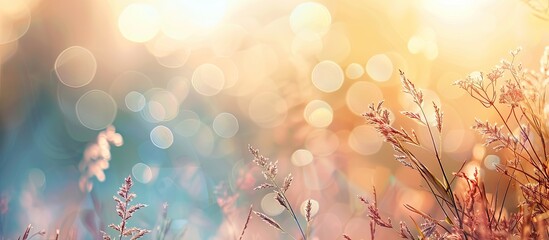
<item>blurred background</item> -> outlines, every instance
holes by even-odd
[[[127,175],[133,176],[137,202],[148,204],[147,208],[136,213],[130,222],[132,226],[153,229],[158,225],[163,203],[168,203],[168,217],[174,220],[167,239],[229,239],[240,232],[250,205],[279,221],[291,234],[298,235],[298,229],[268,191],[252,191],[264,179],[247,150],[248,144],[260,149],[262,154],[279,162],[280,179],[291,172],[295,179],[287,195],[297,210],[306,199],[313,198],[319,206],[312,235],[315,239],[337,239],[343,232],[356,239],[369,239],[368,220],[356,198],[357,193],[371,197],[371,189],[375,185],[381,212],[395,221],[410,220],[403,204],[408,203],[437,216],[436,205],[416,173],[395,161],[392,150],[361,117],[370,103],[383,100],[392,111],[397,125],[415,129],[423,142],[428,140],[426,130],[403,118],[399,111],[414,109],[412,102],[401,91],[398,70],[402,69],[415,84],[424,90],[426,101],[441,104],[444,115],[444,127],[441,139],[444,162],[450,172],[457,171],[464,161],[470,161],[465,167],[479,167],[489,186],[495,173],[493,164],[506,160],[480,144],[480,137],[469,128],[475,119],[496,119],[494,113],[485,109],[452,83],[476,71],[488,71],[503,58],[510,59],[509,51],[521,46],[523,50],[518,59],[527,68],[538,69],[540,57],[549,41],[549,22],[546,18],[547,1],[491,0],[320,0],[316,1],[202,0],[114,0],[92,1],[50,0],[0,0],[0,237],[8,239],[17,238],[28,224],[47,231],[45,239],[52,239],[55,229],[60,229],[62,239],[97,239],[98,230],[110,223],[119,223],[112,198]],[[255,217],[250,224],[246,239],[289,239]],[[428,166],[436,166],[431,154],[419,152]],[[379,229],[380,237],[391,232]]]

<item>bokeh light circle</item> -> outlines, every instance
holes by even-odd
[[[86,127],[93,130],[99,130],[103,129],[112,124],[116,116],[117,112],[117,107],[115,102],[113,98],[107,93],[103,91],[99,90],[92,90],[87,92],[79,98],[76,104],[76,111],[77,117],[81,124]]]
[[[154,87],[153,80],[146,75],[140,72],[132,71],[127,71],[122,73],[113,80],[110,87],[109,92],[115,100],[117,104],[122,110],[126,110],[126,98],[127,94],[133,91],[144,94],[152,88]]]
[[[261,207],[265,214],[269,215],[270,216],[275,216],[281,214],[284,210],[285,208],[275,199],[276,195],[275,193],[268,193],[262,198],[261,203]]]
[[[410,53],[415,54],[422,53],[429,60],[433,60],[437,58],[439,53],[435,30],[428,28],[421,28],[418,32],[409,39],[407,46]]]
[[[34,168],[29,171],[28,176],[29,181],[35,189],[36,188],[40,188],[44,186],[46,181],[46,177],[43,171],[37,168]]]
[[[318,54],[322,51],[323,45],[322,38],[315,34],[300,33],[295,36],[292,41],[291,46],[291,50],[293,55],[298,56],[314,56]]]
[[[166,110],[162,104],[156,101],[152,100],[148,102],[146,110],[147,110],[147,115],[146,113],[147,120],[152,120],[149,122],[159,122],[163,121],[166,117],[167,113],[166,114]]]
[[[145,106],[146,102],[145,96],[144,95],[140,93],[135,91],[131,91],[126,95],[125,100],[126,106],[130,111],[137,112],[141,111]]]
[[[324,101],[320,100],[313,100],[308,103],[304,110],[304,117],[307,122],[311,126],[319,128],[324,128],[328,126],[332,123],[333,117],[333,111],[330,105]]]
[[[305,166],[313,162],[313,154],[309,151],[305,149],[297,149],[291,156],[291,162],[296,166],[300,167]]]
[[[500,163],[501,161],[499,156],[495,155],[487,155],[484,159],[484,164],[486,168],[491,170],[495,170]]]
[[[19,41],[14,41],[4,44],[0,44],[0,64],[4,63],[11,59],[18,51],[19,48],[21,47]]]
[[[328,156],[334,153],[339,147],[340,141],[337,135],[333,132],[327,129],[316,129],[308,134],[305,143],[305,147],[315,156]]]
[[[357,79],[363,76],[365,71],[361,64],[356,63],[352,63],[348,65],[345,71],[347,78],[352,79]]]
[[[189,93],[191,86],[190,80],[184,77],[180,76],[176,76],[169,81],[166,89],[172,93],[174,97],[176,97],[179,103],[182,103],[187,97]]]
[[[221,113],[216,116],[213,122],[213,128],[216,134],[221,137],[226,138],[230,138],[232,137],[238,132],[239,128],[238,120],[237,119],[233,114],[224,112],[225,113]]]
[[[84,86],[90,83],[93,79],[96,73],[97,67],[97,63],[95,58],[91,51],[83,47],[77,46],[73,46],[66,49],[59,54],[55,62],[54,67],[57,76],[60,82],[67,86],[75,88]]]
[[[224,75],[225,82],[224,83],[224,89],[229,89],[235,86],[239,82],[240,78],[239,74],[239,70],[235,62],[232,58],[226,57],[219,57],[214,59],[213,60],[212,58],[211,63],[215,65],[221,69]]]
[[[167,68],[179,68],[185,65],[191,54],[191,49],[182,47],[180,48],[170,52],[165,55],[161,56],[156,56],[157,62],[161,65]]]
[[[170,147],[173,143],[174,141],[174,137],[172,132],[168,127],[161,125],[158,126],[151,130],[150,134],[150,138],[153,144],[157,147],[162,149],[166,149]]]
[[[328,92],[328,93],[336,91],[342,86],[344,79],[344,75],[343,71],[340,66],[336,63],[332,61],[327,60],[319,63],[315,66],[312,72],[311,77],[314,86],[320,90],[324,92]]]
[[[370,82],[359,81],[354,83],[347,91],[346,96],[346,103],[348,108],[355,114],[359,116],[364,113],[368,110],[368,106],[372,103],[377,104],[378,102],[383,100],[383,94],[381,90],[377,85]]]
[[[472,150],[472,154],[474,158],[474,159],[479,160],[483,159],[486,153],[486,147],[482,144],[478,143],[476,144],[475,144]]]
[[[313,199],[310,199],[311,207],[310,216],[313,217],[319,212],[319,202]],[[309,198],[308,200],[303,201],[300,207],[300,211],[303,217],[306,217],[306,209],[308,202]]]
[[[465,131],[462,129],[448,129],[443,135],[442,149],[446,152],[457,152],[460,148],[463,142],[465,135]]]
[[[204,64],[196,68],[193,74],[192,79],[192,84],[195,90],[202,95],[207,96],[212,96],[217,94],[224,88],[225,82],[225,77],[223,72],[220,68],[213,64]]]
[[[118,26],[121,33],[127,40],[134,42],[141,43],[146,42],[154,38],[160,30],[160,15],[153,5],[145,3],[132,3],[124,8],[124,9],[119,16],[118,21]]]
[[[354,151],[363,155],[371,155],[376,153],[382,148],[383,142],[381,138],[373,127],[365,125],[360,125],[362,126],[355,127],[350,134],[348,140],[349,145]]]
[[[182,119],[181,120],[175,127],[174,131],[178,134],[185,137],[190,137],[198,133],[202,123],[199,118],[198,114],[192,111],[188,110],[182,110],[179,114],[179,115],[178,119]]]
[[[24,4],[17,4],[16,1],[4,1],[0,3],[0,45],[1,45],[15,41],[19,39],[26,34],[30,26],[31,22],[31,13],[27,6],[24,6]],[[10,6],[19,6],[11,8],[10,10]]]
[[[132,174],[137,181],[142,183],[145,184],[149,183],[153,178],[153,173],[150,167],[147,165],[143,163],[136,163],[132,168]]]
[[[147,116],[151,116],[154,121],[153,122],[167,121],[171,120],[178,116],[179,110],[179,100],[172,92],[165,89],[157,88],[153,88],[145,93],[146,98],[149,102],[148,103],[148,108],[145,108],[148,112]]]
[[[316,34],[320,36],[324,35],[329,30],[332,20],[331,14],[328,9],[323,5],[319,3],[313,2],[306,2],[302,3],[295,7],[290,15],[290,26],[292,30],[295,34],[304,33],[308,33]]]
[[[393,64],[391,60],[387,55],[383,54],[378,54],[371,57],[368,61],[366,65],[366,71],[371,78],[376,81],[380,82],[384,82],[390,79],[393,73]]]
[[[426,43],[425,42],[421,37],[417,36],[412,36],[409,40],[407,45],[410,52],[410,53],[415,54],[416,54],[423,50],[424,47]]]

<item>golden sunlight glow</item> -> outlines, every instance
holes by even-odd
[[[276,216],[280,214],[284,211],[284,207],[280,205],[277,201],[275,197],[277,195],[274,193],[268,193],[262,198],[261,203],[261,209],[268,215],[272,216]]]
[[[308,164],[312,163],[314,158],[311,152],[305,149],[297,149],[291,156],[291,162],[296,166],[300,167],[308,165]]]
[[[132,233],[144,234],[149,228],[154,239],[158,210],[177,217],[164,238],[207,239],[273,239],[343,239],[342,233],[354,239],[371,239],[370,216],[363,211],[376,210],[386,222],[398,231],[380,229],[376,239],[394,239],[402,235],[412,238],[418,233],[414,220],[429,235],[480,238],[484,235],[506,237],[501,229],[513,221],[517,227],[508,236],[521,236],[520,226],[541,219],[533,213],[531,219],[489,218],[495,220],[477,232],[471,224],[479,211],[521,215],[520,203],[537,194],[535,174],[548,142],[545,129],[549,124],[549,79],[549,0],[272,0],[91,0],[0,0],[0,129],[8,143],[0,154],[10,161],[2,161],[0,188],[0,218],[15,219],[6,226],[0,221],[0,240],[14,239],[21,234],[43,235],[47,238],[80,239],[113,222],[123,203],[112,199],[121,183],[129,192],[129,174],[139,202],[151,206],[131,220]],[[444,211],[462,216],[454,224],[422,221],[422,214],[411,214],[404,203],[439,220],[445,217],[435,196],[425,186],[434,181],[407,167],[409,153],[425,164],[440,181],[444,174],[452,178],[451,194],[444,194]],[[474,204],[474,210],[464,208],[451,199],[467,199],[475,172],[482,184],[480,200],[496,198],[498,204]],[[110,207],[98,217],[89,206],[96,200]],[[526,149],[516,149],[513,137],[528,139]],[[516,172],[509,161],[519,157],[524,168]],[[505,190],[515,179],[528,187]],[[81,220],[102,223],[87,231]],[[412,229],[401,235],[398,229],[400,220]],[[532,225],[529,234],[549,225]],[[482,99],[491,97],[495,97],[489,109]],[[541,208],[549,209],[549,201],[539,201]],[[525,47],[519,55],[513,52],[518,46]],[[539,183],[549,183],[549,176],[544,176]]]
[[[225,16],[228,8],[227,0],[165,0],[160,2],[160,9],[162,17],[161,29],[163,33],[172,38],[180,40],[183,40],[188,38],[201,30],[207,29],[205,30],[211,29],[219,25]]]
[[[469,17],[477,12],[487,2],[493,0],[424,0],[424,6],[427,11],[432,14],[443,20],[454,22],[471,20],[467,18]]]
[[[422,53],[429,60],[435,60],[438,55],[438,47],[437,43],[436,34],[434,30],[426,27],[421,29],[413,36],[409,39],[408,44],[408,50],[413,54],[418,54]]]
[[[350,66],[349,64],[345,70],[345,75],[350,79],[357,79],[363,76],[365,70],[364,69],[360,64],[356,63],[351,63]]]
[[[141,3],[135,3],[127,6],[122,12],[119,17],[118,22],[118,26],[120,31],[125,38],[131,41],[140,43],[142,42],[146,42],[152,39],[156,36],[160,29],[160,16],[158,12],[154,6],[149,4]]]
[[[333,111],[330,105],[324,101],[320,100],[313,100],[306,105],[304,112],[304,117],[307,122],[312,126],[318,128],[323,128],[327,127],[332,123],[333,117]]]
[[[346,97],[345,98],[347,107],[355,114],[359,116],[363,113],[368,109],[368,103],[374,102],[378,102],[383,100],[383,93],[381,89],[377,85],[370,82],[360,81],[354,83],[349,88],[346,93]]]
[[[378,54],[371,57],[368,61],[366,65],[366,71],[371,78],[376,81],[384,82],[390,79],[393,73],[393,65],[391,59],[387,55],[383,54]]]
[[[486,147],[482,144],[479,143],[474,146],[472,152],[474,159],[477,160],[483,159],[486,153]]]
[[[30,26],[31,22],[31,12],[24,3],[19,3],[19,1],[13,1],[16,3],[14,4],[10,1],[0,0],[0,45],[8,43],[17,40],[23,36],[28,30]]]
[[[306,2],[297,6],[292,12],[290,16],[290,24],[292,31],[296,34],[303,33],[315,35],[322,36],[327,33],[330,27],[332,20],[331,14],[327,8],[323,5],[319,3],[311,2]]]
[[[351,149],[358,153],[362,155],[371,155],[377,153],[381,148],[383,143],[382,138],[378,136],[376,131],[373,127],[365,125],[361,125],[354,128],[348,138],[348,143]]]
[[[344,75],[343,71],[340,66],[336,63],[332,61],[322,61],[315,66],[312,72],[311,77],[314,86],[320,90],[328,93],[336,91],[342,86],[344,79]]]
[[[82,87],[90,83],[95,76],[97,69],[97,62],[92,52],[85,48],[78,46],[72,46],[62,51],[58,56],[54,64],[54,69],[59,81],[69,87],[75,88]]]
[[[227,0],[190,0],[185,2],[187,3],[194,23],[199,26],[209,28],[213,27],[220,23],[224,16],[227,10]]]
[[[500,163],[500,158],[496,155],[487,155],[484,160],[484,164],[486,168],[491,170],[495,170]]]
[[[470,162],[465,165],[462,170],[465,175],[469,178],[474,178],[475,173],[477,173],[480,179],[481,178],[484,176],[484,169],[482,169],[479,163],[479,162],[474,161],[476,162]]]
[[[205,96],[212,96],[218,94],[223,88],[225,83],[225,79],[223,71],[220,68],[213,64],[204,64],[196,68],[193,74],[192,79],[192,84],[195,90],[199,93]]]

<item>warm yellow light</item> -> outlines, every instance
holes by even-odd
[[[320,128],[324,128],[328,126],[332,123],[333,117],[333,110],[329,104],[321,100],[313,100],[307,104],[304,110],[304,117],[308,124],[314,127]]]
[[[155,7],[149,4],[141,3],[135,3],[127,6],[122,12],[119,17],[118,22],[119,29],[123,36],[127,39],[134,42],[146,42],[152,39],[156,36],[160,29],[160,17],[158,12]]]
[[[301,33],[305,33],[309,35],[315,35],[322,36],[327,33],[330,27],[332,20],[330,12],[325,6],[319,3],[313,2],[304,2],[306,3],[299,4],[292,12],[290,16],[290,25],[293,32],[297,34]]]
[[[479,1],[477,0],[438,0],[438,3],[439,1],[441,5],[445,5],[451,7],[462,7],[462,6],[466,7]]]
[[[485,5],[489,0],[425,0],[424,5],[426,10],[440,19],[453,22],[465,21],[469,21],[471,16],[475,14],[479,10],[481,6]]]
[[[224,16],[227,10],[227,0],[194,0],[190,2],[190,7],[192,10],[192,15],[194,20],[197,25],[204,27],[213,27],[220,23]]]

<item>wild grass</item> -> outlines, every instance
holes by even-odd
[[[488,110],[495,112],[499,118],[499,123],[492,123],[476,120],[472,127],[484,137],[486,144],[510,159],[496,166],[502,182],[507,183],[497,185],[495,189],[487,190],[477,168],[471,177],[460,169],[448,170],[440,152],[440,135],[443,128],[443,114],[440,106],[433,103],[435,121],[431,123],[425,113],[426,104],[423,99],[423,93],[401,71],[400,75],[404,93],[410,95],[419,110],[415,112],[401,112],[405,116],[414,120],[420,125],[427,128],[430,141],[426,143],[420,142],[415,132],[395,127],[389,117],[389,110],[382,107],[382,102],[370,105],[370,110],[364,114],[367,123],[374,126],[381,136],[393,147],[396,160],[415,171],[422,177],[438,207],[444,213],[445,219],[437,219],[409,205],[404,206],[425,223],[419,224],[411,217],[417,235],[412,234],[405,222],[400,222],[400,229],[396,228],[389,219],[385,220],[380,216],[375,200],[369,201],[362,197],[358,198],[367,206],[371,223],[372,240],[374,238],[376,226],[395,229],[399,237],[407,239],[507,239],[511,238],[532,239],[546,239],[549,235],[547,220],[549,216],[549,177],[547,147],[547,122],[546,91],[549,80],[549,48],[546,48],[540,62],[539,71],[528,70],[515,62],[520,49],[511,52],[511,60],[504,60],[487,74],[471,75],[463,80],[456,81],[455,85],[463,90]],[[505,204],[512,196],[508,195],[513,186],[518,186],[521,201],[517,208],[505,209]],[[426,149],[425,144],[432,145],[432,159],[419,159],[415,153],[418,149]],[[432,171],[425,166],[426,161],[434,161],[439,165],[439,172]],[[456,192],[456,179],[460,179],[466,186],[465,192]],[[504,211],[512,212],[508,217],[502,215]],[[494,194],[489,198],[488,191]],[[501,199],[497,198],[502,193]]]
[[[112,224],[108,226],[120,234],[118,238],[120,240],[124,237],[131,237],[131,240],[139,239],[145,235],[145,234],[150,233],[150,230],[137,228],[137,227],[128,227],[128,221],[133,215],[137,211],[143,208],[148,206],[140,203],[134,205],[130,205],[130,203],[136,196],[136,194],[130,192],[133,182],[131,176],[128,176],[125,181],[122,185],[117,193],[122,199],[115,196],[112,197],[116,203],[116,211],[121,220],[121,221],[118,225]],[[111,236],[102,231],[104,240],[112,240]]]
[[[285,194],[291,185],[293,180],[291,173],[285,177],[281,185],[277,182],[278,170],[278,161],[272,162],[266,157],[260,154],[258,149],[249,146],[248,148],[250,152],[254,157],[253,162],[262,169],[262,173],[267,181],[253,189],[255,190],[266,189],[271,189],[275,195],[276,200],[291,216],[299,229],[302,239],[307,239],[307,236],[303,229],[291,204]],[[265,222],[284,233],[288,233],[275,220],[260,212],[254,211],[255,214]],[[288,235],[294,239],[296,238],[291,235]]]
[[[31,239],[36,236],[38,235],[43,236],[46,234],[45,230],[42,230],[37,232],[33,234],[31,234],[32,225],[30,224],[29,224],[23,234],[23,235],[18,238],[18,240],[27,240]],[[57,236],[58,238],[58,233]]]
[[[400,70],[400,79],[403,90],[411,99],[418,111],[401,111],[402,116],[413,120],[421,127],[425,128],[428,136],[427,141],[422,141],[414,130],[396,127],[388,109],[383,106],[383,102],[370,104],[368,111],[363,114],[367,124],[372,125],[386,142],[392,146],[396,160],[420,176],[443,217],[439,217],[432,213],[422,211],[410,204],[403,205],[410,213],[410,219],[396,224],[388,217],[384,217],[378,207],[377,193],[374,186],[372,199],[359,195],[357,200],[365,206],[370,223],[370,238],[375,240],[377,227],[393,230],[395,238],[416,239],[549,239],[549,169],[547,143],[549,139],[548,125],[549,121],[546,93],[549,82],[549,47],[544,50],[538,70],[528,70],[516,61],[520,50],[511,51],[511,58],[503,61],[486,74],[473,74],[455,82],[456,87],[461,89],[488,111],[492,111],[499,119],[495,122],[471,120],[473,129],[483,136],[485,146],[490,146],[507,160],[495,166],[500,179],[494,189],[486,189],[485,181],[476,168],[472,173],[462,171],[466,161],[457,169],[450,168],[442,152],[442,134],[444,130],[444,107],[432,102],[426,102],[422,91]],[[292,173],[280,178],[278,163],[260,154],[258,149],[248,146],[254,162],[260,169],[265,181],[254,188],[254,192],[268,190],[274,193],[275,199],[293,221],[295,231],[288,230],[291,226],[284,226],[274,219],[250,206],[243,224],[234,235],[234,239],[245,239],[253,214],[271,227],[293,239],[310,239],[313,226],[312,199],[306,200],[304,207],[304,219],[299,218],[286,193],[294,181]],[[129,221],[138,210],[145,208],[145,204],[130,204],[136,196],[131,190],[134,181],[128,175],[114,198],[117,214],[121,219],[120,224],[109,224],[120,240],[124,238],[137,239],[144,237],[150,230],[129,226]],[[103,171],[110,156],[106,151],[99,151],[99,157],[89,157],[85,162],[85,183],[93,176],[104,179]],[[153,239],[164,240],[169,233],[171,221],[168,217],[168,205],[164,203]],[[112,127],[101,133],[96,145],[107,150],[111,144],[118,146],[122,144],[122,138]],[[217,190],[217,203],[225,215],[235,207],[239,195]],[[31,234],[32,225],[28,226],[18,239],[23,240],[46,234],[44,230]],[[509,199],[514,198],[512,188],[516,188],[520,200],[518,206],[508,206]],[[363,238],[366,236],[352,236],[346,233],[340,236],[344,239]],[[103,240],[115,239],[103,231]],[[419,151],[430,151],[430,157],[418,154]],[[62,239],[58,230],[52,237]],[[432,108],[433,116],[427,116],[428,108]],[[83,190],[91,190],[91,185],[85,184]],[[102,163],[101,167],[91,167],[98,162]],[[235,225],[230,224],[231,228],[238,229]],[[433,166],[434,162],[435,170],[426,166]],[[461,184],[462,190],[456,191]]]

